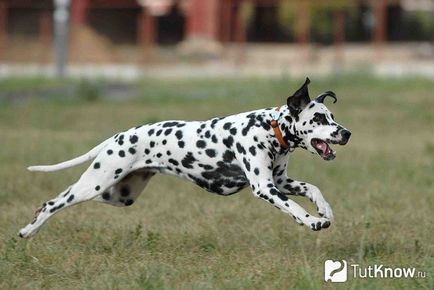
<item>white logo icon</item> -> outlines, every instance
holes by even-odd
[[[324,264],[324,278],[326,282],[346,282],[347,280],[347,262],[344,260],[340,261],[326,260]]]

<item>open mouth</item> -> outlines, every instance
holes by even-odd
[[[311,141],[311,145],[324,160],[333,160],[336,156],[336,152],[332,150],[327,142],[323,140],[315,138],[314,137]]]

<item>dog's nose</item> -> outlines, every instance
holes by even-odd
[[[347,130],[346,131],[345,129],[341,131],[342,141],[342,145],[345,145],[348,141],[351,135],[351,132]]]

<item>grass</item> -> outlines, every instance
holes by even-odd
[[[253,197],[248,189],[227,198],[210,194],[192,184],[167,176],[154,177],[136,204],[129,208],[117,208],[93,202],[85,203],[61,212],[50,220],[37,236],[28,241],[16,238],[17,231],[31,220],[38,205],[55,195],[77,179],[86,166],[49,174],[26,172],[25,167],[32,164],[54,163],[79,155],[115,132],[143,123],[169,119],[205,119],[264,107],[280,105],[301,82],[287,79],[190,80],[145,80],[135,85],[137,93],[124,101],[107,101],[104,97],[84,99],[62,98],[49,99],[29,98],[18,103],[0,99],[0,129],[2,141],[0,158],[0,289],[343,289],[434,289],[433,208],[434,137],[432,133],[434,98],[434,81],[414,78],[381,80],[358,75],[334,77],[314,80],[310,87],[312,96],[332,88],[340,98],[337,104],[329,106],[337,120],[353,131],[352,139],[346,147],[336,147],[339,157],[330,163],[299,149],[290,158],[289,176],[310,182],[321,189],[334,210],[336,222],[327,230],[314,232],[295,224],[293,220],[267,204]],[[401,279],[350,279],[344,284],[323,283],[323,267],[325,259],[342,259],[363,265],[410,266],[426,272],[427,278]],[[35,83],[39,89],[57,82],[24,80],[26,91]],[[6,80],[0,83],[17,92],[21,80],[13,80],[8,86]],[[313,206],[298,197],[297,201],[314,213]]]

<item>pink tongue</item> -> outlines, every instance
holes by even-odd
[[[326,153],[327,149],[327,144],[324,142],[320,142],[317,144],[317,148],[319,149],[324,153]]]

